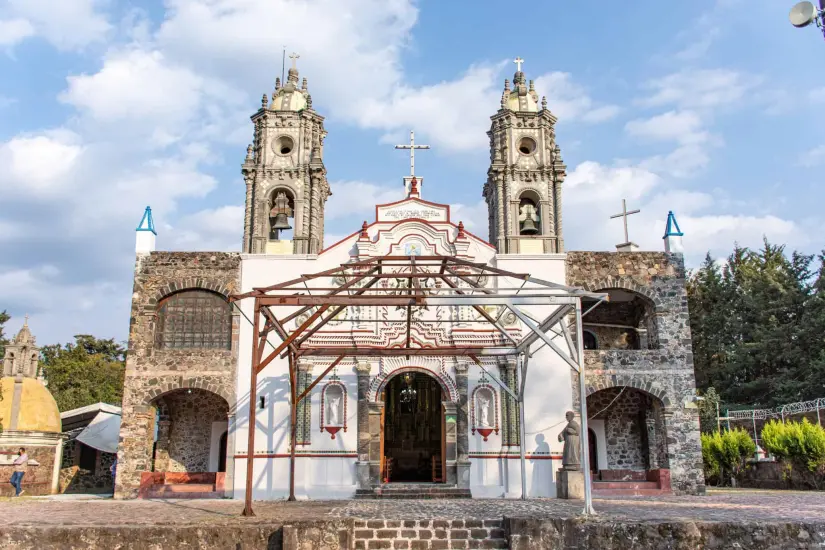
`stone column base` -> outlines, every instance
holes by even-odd
[[[584,476],[583,471],[577,471],[558,469],[556,478],[557,498],[564,499],[584,499],[585,495]]]
[[[370,470],[370,463],[367,461],[359,461],[355,463],[356,469],[356,473],[357,489],[371,489],[373,486]]]
[[[465,489],[470,489],[470,476],[471,462],[467,461],[460,461],[456,463],[457,475],[457,484],[458,488]]]

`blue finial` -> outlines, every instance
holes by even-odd
[[[137,231],[149,231],[156,235],[157,235],[154,225],[151,209],[148,205],[145,210],[144,214],[136,230]]]
[[[662,237],[665,239],[672,236],[676,236],[680,237],[684,235],[681,231],[678,224],[672,211],[669,211],[667,219],[665,235]]]

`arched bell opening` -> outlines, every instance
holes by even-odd
[[[295,202],[293,194],[289,189],[281,188],[277,188],[270,194],[269,205],[269,241],[287,241],[292,240],[293,236],[295,222],[294,218],[295,214]]]
[[[526,236],[538,235],[542,233],[541,225],[540,204],[540,197],[534,192],[529,190],[522,193],[519,200],[519,210],[518,214],[519,230],[519,235]]]

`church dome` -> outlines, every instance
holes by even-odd
[[[33,431],[57,433],[61,433],[61,422],[59,410],[55,400],[49,391],[39,380],[32,378],[25,378],[3,377],[0,381],[0,388],[2,392],[2,400],[0,400],[0,421],[3,431]],[[19,395],[15,395],[15,384],[21,384],[21,390]]]
[[[505,83],[505,89],[503,97],[503,107],[513,111],[528,112],[539,112],[539,100],[534,88],[534,84],[532,80],[528,83],[523,72],[517,71],[514,76],[513,83],[513,89],[510,91],[508,83]]]
[[[311,108],[311,102],[307,88],[306,78],[299,89],[298,84],[298,70],[290,67],[287,82],[282,86],[278,87],[272,97],[270,109],[276,111],[287,111],[296,112]]]

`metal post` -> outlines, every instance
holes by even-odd
[[[583,335],[581,299],[579,297],[576,301],[575,311],[577,350],[576,357],[579,369],[580,412],[581,420],[581,432],[580,436],[581,450],[581,461],[584,475],[585,505],[583,513],[585,515],[595,514],[592,504],[592,497],[591,476],[589,460],[588,427],[587,414],[585,373],[583,339]]]
[[[817,402],[816,409],[817,418],[817,422],[821,427],[820,411],[820,399],[817,399],[816,404]]]
[[[720,411],[719,402],[717,399],[716,404],[716,410],[717,428],[717,432],[721,432],[721,428]]]
[[[260,306],[256,298],[254,311],[252,360],[249,395],[249,416],[247,425],[248,431],[248,437],[246,471],[245,505],[242,515],[247,516],[255,516],[252,506],[252,497],[254,454],[256,423],[257,379],[257,373],[259,361],[259,349],[262,345],[260,334]]]
[[[297,440],[297,368],[292,353],[289,353],[290,391],[291,392],[290,401],[291,405],[290,412],[290,421],[291,425],[290,436],[290,453],[289,476],[289,494],[288,501],[295,501],[295,459]]]
[[[758,445],[758,438],[755,420],[755,410],[752,410],[752,422],[754,434],[754,439],[757,445]]]
[[[525,451],[526,443],[526,434],[524,404],[524,392],[526,373],[526,357],[519,355],[519,361],[522,373],[521,388],[518,398],[520,421],[520,452],[521,472],[522,500],[527,499],[526,462],[526,455]]]
[[[730,425],[730,420],[729,411],[730,410],[726,409],[726,413],[725,417],[727,429],[727,431],[730,431],[731,430]]]
[[[784,424],[785,420],[785,407],[784,404],[781,408],[781,415],[782,421]]]

